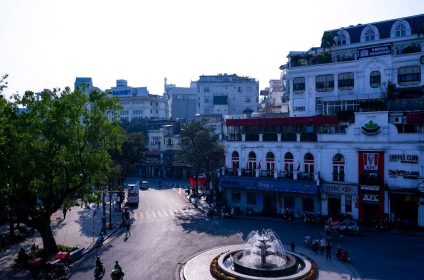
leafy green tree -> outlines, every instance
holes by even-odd
[[[197,121],[183,125],[179,137],[179,141],[181,149],[176,156],[181,160],[192,164],[196,184],[195,187],[195,195],[197,195],[198,187],[197,185],[198,173],[204,170],[209,170],[209,169],[213,160],[215,166],[224,156],[224,150],[222,146],[220,146],[214,137],[212,128],[206,126],[203,122]]]
[[[124,179],[136,169],[140,161],[143,157],[146,147],[144,134],[139,132],[135,133],[127,133],[123,132],[125,136],[120,150],[115,150],[111,152],[113,161],[114,169],[114,178],[111,180],[119,185],[122,185]]]
[[[51,229],[50,218],[69,198],[92,193],[92,184],[107,181],[112,162],[109,151],[113,149],[119,149],[122,139],[122,133],[117,122],[108,120],[106,116],[107,111],[120,109],[116,99],[107,98],[104,93],[93,92],[88,96],[78,91],[71,92],[68,88],[63,91],[46,91],[42,93],[39,100],[33,92],[26,92],[23,97],[15,96],[15,105],[25,108],[25,111],[13,114],[12,123],[16,134],[14,138],[15,146],[13,151],[8,150],[9,168],[6,175],[10,178],[10,188],[14,190],[7,192],[10,196],[8,202],[10,210],[18,220],[36,229],[42,237],[44,248],[49,255],[57,253],[57,246]]]
[[[334,35],[333,32],[331,32],[325,31],[323,35],[321,41],[321,47],[323,47],[325,53],[326,48],[329,48],[330,56],[331,54],[331,48],[334,44],[335,45]]]

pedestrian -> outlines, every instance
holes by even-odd
[[[332,259],[331,254],[332,248],[332,244],[329,240],[329,242],[327,242],[326,247],[326,258],[327,260],[331,260]]]
[[[127,221],[126,226],[127,231],[126,232],[126,236],[127,238],[130,234],[131,236],[130,228],[131,226],[130,221]]]
[[[323,237],[320,241],[320,252],[323,256],[324,254],[324,253],[326,246],[326,241]]]
[[[2,234],[0,238],[0,251],[6,251],[6,238],[4,234]]]
[[[295,252],[295,249],[296,245],[294,241],[292,241],[290,245],[291,245],[291,248],[292,252]]]

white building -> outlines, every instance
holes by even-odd
[[[112,87],[110,90],[110,97],[116,97],[119,99],[119,103],[123,108],[118,114],[121,120],[132,121],[130,120],[139,119],[162,120],[168,119],[169,113],[166,99],[162,96],[149,94],[149,93],[146,87],[140,87],[136,88],[127,86],[127,80],[117,80],[116,87]],[[111,112],[108,114],[109,118],[113,118],[115,114]]]
[[[361,24],[324,32],[334,39],[334,45],[324,47],[314,48],[304,52],[290,52],[288,56],[288,63],[281,67],[285,72],[285,78],[290,92],[290,116],[332,115],[339,111],[358,111],[360,107],[367,106],[365,101],[385,99],[393,88],[405,96],[411,93],[423,93],[422,87],[424,78],[422,69],[424,62],[423,50],[424,46],[424,39],[422,27],[424,23],[424,14],[410,17],[367,24]]]
[[[230,75],[226,74],[221,74],[217,75],[203,75],[199,77],[199,80],[195,82],[197,87],[197,114],[219,114],[223,116],[235,114],[241,114],[246,110],[257,111],[259,100],[259,82],[252,78],[246,77],[241,77],[234,74]]]
[[[284,82],[290,95],[290,118],[257,116],[229,116],[225,121],[227,174],[220,179],[220,186],[226,191],[227,204],[243,208],[252,207],[258,212],[279,213],[288,208],[299,214],[310,211],[324,215],[348,214],[362,222],[388,217],[390,221],[407,220],[414,225],[424,227],[424,47],[424,14],[410,17],[326,31],[324,36],[334,39],[335,45],[322,44],[326,47],[313,48],[306,52],[289,52],[287,64],[282,66]]]

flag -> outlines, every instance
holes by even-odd
[[[195,178],[191,177],[190,176],[189,181],[190,186],[195,186]]]
[[[261,161],[259,161],[258,165],[258,169],[261,169]]]

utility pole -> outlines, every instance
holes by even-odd
[[[102,215],[102,230],[103,234],[106,234],[106,213],[105,196],[105,186],[103,186],[102,197],[102,206],[103,210]]]

